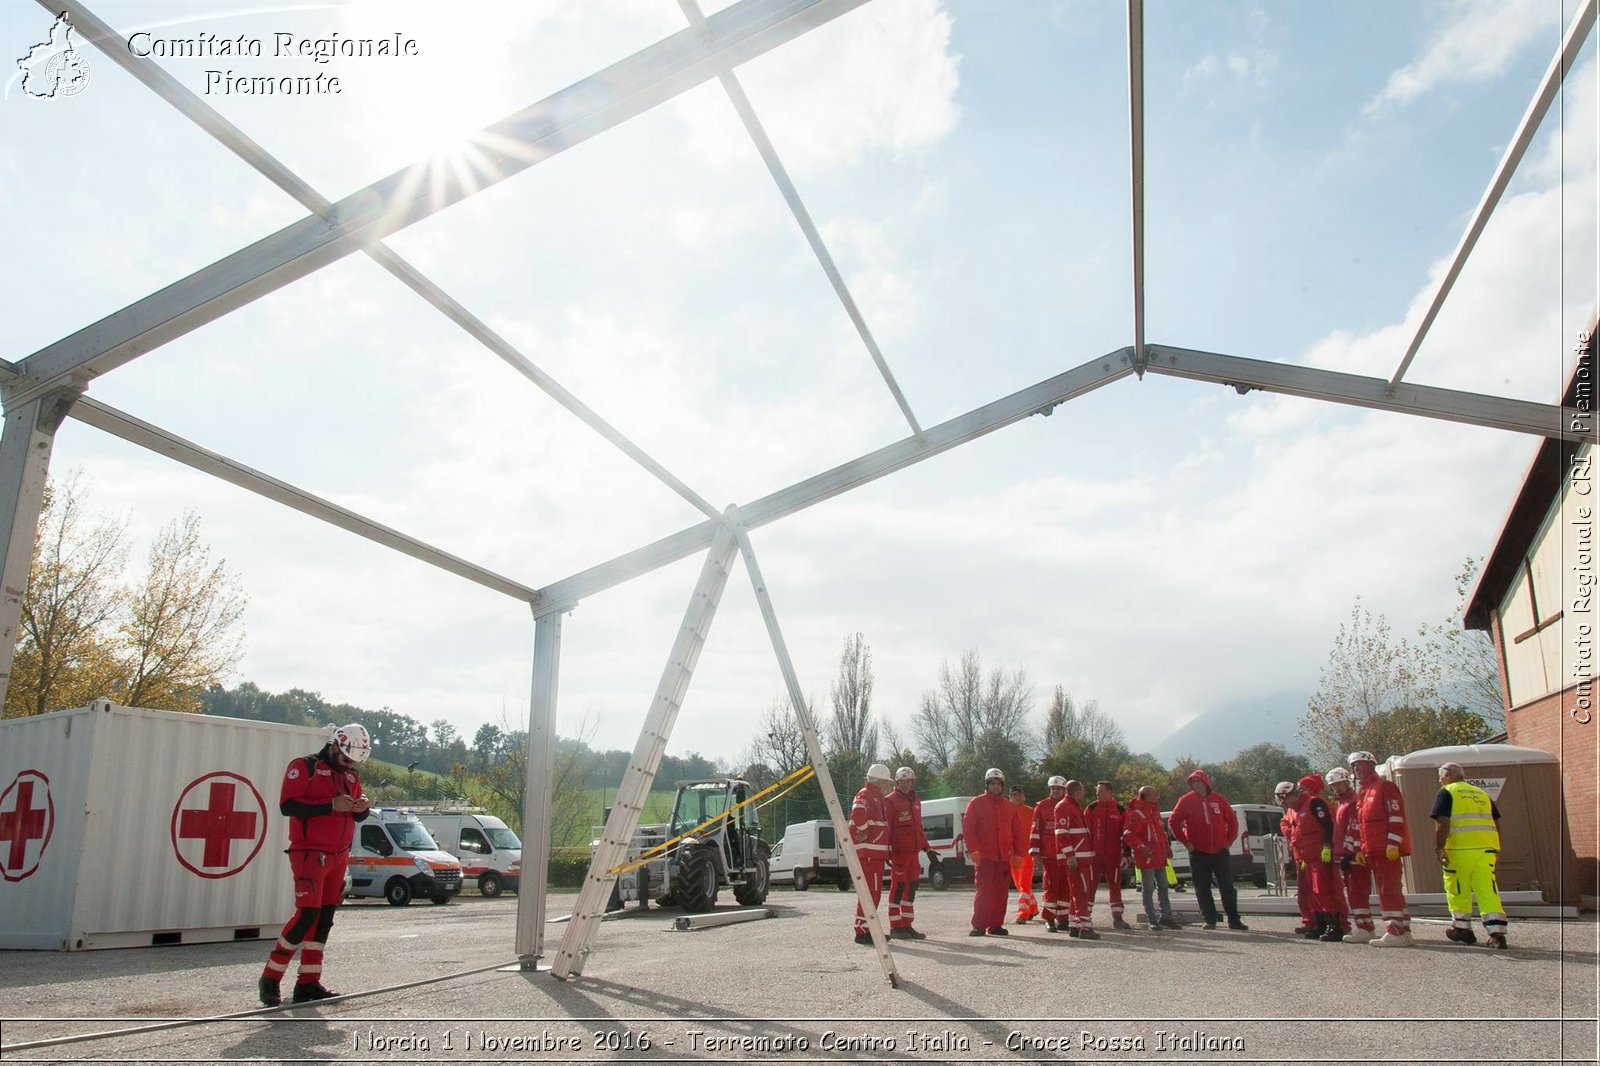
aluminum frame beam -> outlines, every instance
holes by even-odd
[[[111,59],[253,168],[315,214],[331,222],[334,216],[333,204],[268,151],[254,141],[150,59],[133,54],[126,39],[77,0],[38,0],[40,5],[53,13],[60,7],[68,13],[76,29]],[[696,508],[714,519],[721,512],[561,385],[393,250],[380,243],[362,249],[369,257],[594,430]]]
[[[1406,373],[1528,148],[1567,74],[1574,63],[1596,19],[1597,0],[1586,0],[1570,23],[1562,44],[1535,93],[1461,240],[1420,324],[1388,386],[1392,393]]]
[[[884,974],[892,987],[898,987],[898,975],[876,902],[869,893],[861,859],[849,831],[817,732],[816,723],[807,704],[783,636],[768,589],[746,530],[735,513],[730,513],[730,520],[791,702],[792,709],[801,728],[811,762],[841,850],[846,859],[861,912],[865,920]]]
[[[1145,338],[1145,281],[1144,258],[1145,247],[1144,114],[1144,65],[1143,0],[1127,0],[1130,130],[1130,167],[1132,238],[1133,359],[1135,371],[1141,378],[1148,359]]]
[[[539,607],[543,601],[537,590],[444,551],[299,488],[244,465],[108,405],[83,396],[72,408],[69,417],[268,499],[500,593]]]
[[[722,85],[840,301],[914,435],[920,437],[923,431],[800,196],[741,85],[730,69],[718,74]],[[679,5],[693,28],[703,31],[707,24],[697,0],[678,0]]]
[[[378,240],[596,135],[856,7],[866,0],[742,0],[708,18],[706,30],[685,29],[485,129],[477,138],[480,172],[460,181],[428,159],[402,170],[332,204],[328,220],[314,214],[246,247],[30,355],[17,365],[26,379],[7,386],[7,403],[21,402],[63,385],[80,385]]]
[[[1583,415],[1577,409],[1407,383],[1394,388],[1383,379],[1297,365],[1258,360],[1152,344],[1148,370],[1168,376],[1209,381],[1231,386],[1242,393],[1255,389],[1553,438],[1570,437],[1572,420]]]
[[[754,529],[973,440],[1034,414],[1048,414],[1057,405],[1132,374],[1131,348],[1120,349],[930,428],[922,438],[906,438],[766,496],[738,509],[745,527]],[[549,603],[573,602],[705,550],[718,525],[709,521],[692,526],[540,589],[540,595]]]
[[[536,617],[524,784],[522,870],[518,888],[515,936],[515,947],[522,970],[535,969],[544,952],[549,857],[557,721],[556,714],[563,615],[557,611]]]

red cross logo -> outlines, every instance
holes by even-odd
[[[36,872],[53,833],[54,823],[54,809],[47,776],[40,771],[29,769],[20,772],[0,795],[0,874],[6,881],[21,881]],[[29,862],[30,845],[34,841],[40,841]],[[42,804],[35,807],[35,796],[42,791]]]
[[[231,876],[243,870],[259,852],[265,840],[266,808],[261,795],[247,778],[231,772],[219,771],[198,778],[186,787],[174,807],[171,830],[174,853],[184,867],[201,877],[215,879]],[[249,845],[253,842],[246,855],[236,861],[236,844]]]

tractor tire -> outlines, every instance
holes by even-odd
[[[715,863],[711,850],[705,847],[691,847],[684,851],[679,861],[678,876],[674,885],[673,894],[682,910],[689,913],[698,913],[711,910],[715,905],[717,893],[717,877]]]
[[[761,856],[748,871],[745,883],[734,888],[734,896],[740,904],[748,906],[760,905],[765,902],[769,889],[770,874],[768,860]]]

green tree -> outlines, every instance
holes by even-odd
[[[1505,714],[1498,656],[1488,631],[1470,630],[1463,627],[1463,617],[1481,566],[1481,560],[1467,557],[1455,578],[1458,603],[1452,614],[1438,625],[1423,628],[1420,635],[1426,655],[1432,660],[1439,688],[1447,704],[1475,714],[1486,723],[1486,733],[1505,730]]]
[[[1232,759],[1217,765],[1215,774],[1219,779],[1218,787],[1233,803],[1271,803],[1274,788],[1280,780],[1297,781],[1312,771],[1312,765],[1305,755],[1290,752],[1281,745],[1271,742],[1263,742],[1242,750]]]
[[[125,594],[116,581],[127,555],[125,526],[103,519],[88,527],[83,511],[80,474],[75,473],[46,487],[12,669],[5,697],[4,716],[10,718],[81,706],[110,693],[120,672],[112,633]]]

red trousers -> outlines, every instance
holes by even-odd
[[[1078,861],[1076,870],[1064,861],[1071,928],[1081,929],[1089,927],[1093,895],[1093,862],[1087,861]]]
[[[1040,908],[1032,889],[1034,862],[1032,855],[1014,856],[1011,861],[1011,874],[1013,883],[1019,893],[1016,920],[1020,923],[1039,915]]]
[[[1367,867],[1352,863],[1344,873],[1345,889],[1348,901],[1349,911],[1352,924],[1369,932],[1375,931],[1370,902],[1372,887],[1371,871]]]
[[[1369,857],[1372,874],[1380,904],[1380,911],[1388,932],[1398,935],[1409,932],[1409,915],[1402,887],[1401,864],[1399,860],[1391,861],[1380,855]]]
[[[976,866],[974,879],[976,890],[973,907],[972,928],[986,930],[1004,925],[1011,881],[1009,861],[985,858]]]
[[[1099,885],[1103,880],[1108,886],[1108,899],[1111,912],[1114,916],[1120,917],[1124,911],[1119,861],[1113,860],[1095,864],[1090,876],[1090,904],[1091,908],[1098,894]]]
[[[1310,879],[1303,863],[1297,863],[1296,874],[1296,902],[1303,926],[1309,929],[1315,923],[1310,888]]]
[[[858,852],[866,882],[866,886],[875,910],[881,901],[884,872],[885,853],[859,847]],[[870,932],[858,897],[854,923],[855,935],[863,935]]]
[[[888,909],[889,928],[910,928],[914,921],[914,899],[921,872],[919,852],[892,854]]]
[[[1329,862],[1325,863],[1318,859],[1305,860],[1300,874],[1307,887],[1306,894],[1314,913],[1337,915],[1342,911],[1336,866]]]
[[[1046,919],[1063,925],[1068,922],[1069,916],[1067,876],[1068,872],[1064,861],[1057,859],[1048,859],[1041,856],[1038,861],[1042,863],[1043,881],[1041,892],[1042,898],[1042,914]]]

